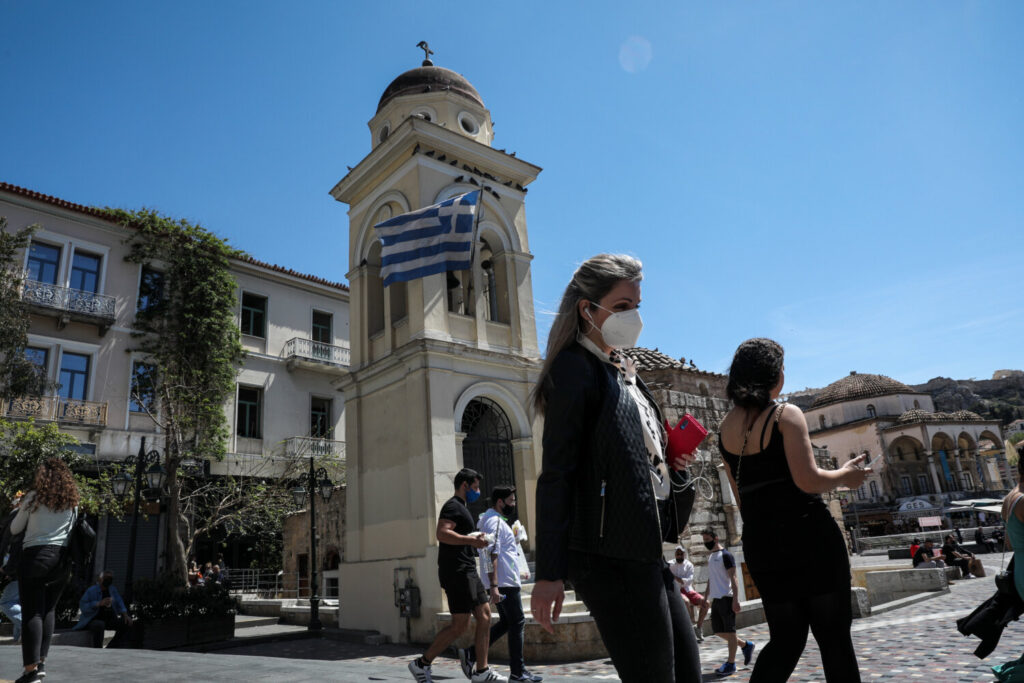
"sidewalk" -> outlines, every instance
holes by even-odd
[[[47,667],[47,682],[176,681],[283,681],[290,682],[325,681],[348,683],[372,681],[411,681],[405,665],[422,649],[401,645],[370,646],[316,638],[252,645],[205,654],[197,653],[86,649],[54,646]],[[982,555],[988,578],[956,581],[948,595],[917,605],[853,622],[853,635],[863,680],[900,682],[920,679],[935,683],[992,683],[991,665],[1017,657],[1024,649],[1024,624],[1014,623],[1007,628],[995,653],[984,662],[972,656],[978,640],[963,638],[955,629],[955,619],[966,614],[994,592],[992,576],[999,570],[1001,555]],[[567,664],[529,666],[550,681],[581,683],[585,681],[619,680],[607,659]],[[790,680],[794,683],[825,681],[817,648],[811,637],[805,654]],[[711,636],[700,646],[704,681],[723,680],[711,673],[726,657],[725,643]],[[0,681],[14,679],[20,672],[20,647],[0,647]],[[435,681],[465,681],[454,659],[439,659],[434,666]],[[754,640],[760,649],[767,641],[767,628],[763,625],[745,630],[740,634]],[[749,668],[726,680],[740,682],[749,681]],[[895,561],[893,566],[904,566],[906,561]],[[507,668],[498,663],[498,669],[507,674]]]

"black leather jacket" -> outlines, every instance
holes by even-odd
[[[543,466],[537,485],[537,518],[536,573],[538,580],[566,579],[569,549],[612,558],[655,563],[663,558],[660,521],[650,475],[649,457],[644,441],[639,412],[619,371],[575,342],[557,355],[543,389],[547,405],[543,435]],[[655,406],[648,390],[638,378],[637,383]]]

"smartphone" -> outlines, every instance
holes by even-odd
[[[879,454],[864,467],[866,469],[873,469],[876,464],[883,458],[883,454]]]

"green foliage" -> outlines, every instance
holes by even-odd
[[[30,226],[13,233],[7,231],[7,219],[0,215],[0,401],[20,396],[38,396],[43,394],[49,386],[44,372],[25,357],[30,319],[28,307],[21,298],[21,289],[24,278],[22,272],[18,251],[27,247],[37,226]]]
[[[69,448],[78,443],[74,438],[62,432],[53,424],[37,424],[33,421],[0,421],[0,510],[9,509],[11,500],[18,491],[27,491],[31,488],[38,465],[50,456],[63,459],[73,471],[78,486],[83,509],[92,514],[113,514],[120,517],[122,505],[113,497],[110,482],[111,470],[91,472],[93,462],[89,459]]]
[[[1024,440],[1024,432],[1018,432],[1013,434],[1008,438],[1009,442],[1015,445],[1019,443]]]
[[[211,583],[189,587],[183,586],[174,574],[168,573],[154,579],[138,579],[134,581],[133,604],[132,610],[134,618],[149,622],[167,618],[192,616],[215,617],[237,614],[238,603],[225,587],[219,584]]]

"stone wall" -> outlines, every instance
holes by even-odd
[[[323,580],[322,569],[329,568],[336,557],[338,562],[343,559],[343,541],[345,530],[345,508],[347,491],[345,486],[336,486],[328,504],[323,502],[321,498],[317,498],[317,564],[321,573],[319,579]],[[309,555],[310,545],[310,528],[309,511],[308,507],[287,516],[283,526],[283,566],[284,575],[283,588],[286,595],[296,595],[296,580],[299,568],[299,555]],[[302,597],[308,596],[308,582],[309,578],[308,574],[300,579]]]

